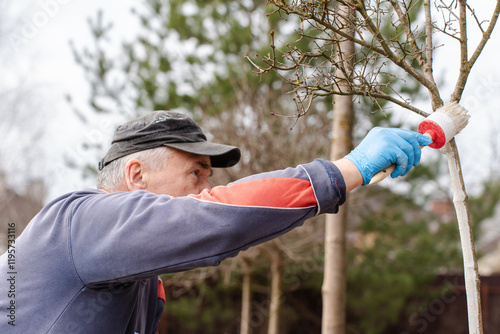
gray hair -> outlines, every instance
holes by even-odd
[[[164,146],[133,153],[113,161],[103,168],[97,175],[97,188],[112,191],[118,189],[122,183],[125,175],[125,169],[127,162],[133,159],[141,160],[147,167],[155,171],[157,171],[165,167],[168,158],[174,151],[174,149]]]

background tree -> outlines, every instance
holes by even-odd
[[[346,280],[347,271],[346,246],[347,216],[349,200],[342,207],[336,215],[328,215],[325,220],[325,261],[324,280],[322,289],[323,299],[322,333],[345,333],[346,313]],[[349,94],[350,90],[349,79],[352,75],[354,62],[354,43],[350,39],[340,38],[335,48],[337,53],[335,57],[338,65],[335,75],[340,79],[338,86],[339,90],[347,95],[335,95],[334,100],[334,119],[332,125],[333,136],[330,159],[334,161],[341,159],[349,153],[353,147],[354,110],[353,101]],[[354,18],[354,11],[349,7],[340,4],[336,9],[342,19],[342,32],[353,37],[354,30],[351,24]]]

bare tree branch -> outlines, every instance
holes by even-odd
[[[392,76],[388,71],[381,71],[381,66],[385,66],[384,58],[402,69],[428,89],[436,106],[442,105],[442,101],[432,75],[432,57],[424,56],[424,52],[432,56],[433,44],[427,41],[425,51],[419,48],[416,41],[419,36],[416,29],[411,28],[409,12],[416,5],[411,3],[403,8],[394,0],[389,1],[397,8],[398,20],[393,24],[396,34],[387,39],[382,36],[380,29],[382,16],[390,11],[378,2],[373,8],[361,2],[341,1],[306,1],[298,0],[287,3],[275,0],[270,0],[280,11],[288,15],[296,15],[302,18],[302,25],[298,32],[300,40],[305,39],[313,41],[318,52],[306,52],[287,45],[288,50],[282,54],[287,63],[277,59],[273,34],[271,44],[272,52],[263,58],[259,57],[266,66],[262,67],[251,61],[259,75],[273,70],[280,75],[287,71],[295,71],[293,80],[288,77],[287,81],[294,86],[294,91],[302,90],[303,95],[312,94],[316,96],[342,95],[337,80],[332,73],[339,68],[331,54],[343,40],[350,40],[360,47],[355,52],[355,69],[350,76],[350,94],[358,96],[367,96],[373,99],[383,98],[421,115],[428,114],[410,106],[409,102],[400,96],[387,99],[389,95],[381,91],[390,87],[386,84],[378,81],[379,76]],[[341,14],[333,12],[336,5],[342,5],[350,8],[359,14],[347,21]],[[341,22],[351,22],[355,33],[351,35],[345,33],[344,28],[346,24]],[[311,64],[323,60],[325,71],[317,71],[319,64]],[[413,62],[426,71],[421,72],[412,64]],[[325,49],[328,44],[332,49],[327,53]],[[369,38],[362,37],[366,33],[370,34]],[[308,34],[308,28],[316,33]],[[373,66],[378,62],[382,62],[382,65]],[[367,76],[372,79],[367,81]]]
[[[414,33],[411,28],[410,23],[406,18],[406,15],[408,15],[408,12],[403,12],[397,0],[389,0],[398,15],[400,24],[402,25],[406,33],[407,38],[411,45],[411,47],[414,51],[414,55],[418,62],[421,67],[425,67],[425,60],[422,54],[422,50],[420,50],[416,42],[416,39]]]
[[[400,67],[412,76],[430,91],[439,95],[436,85],[430,81],[413,67],[409,64],[408,64],[404,58],[399,57],[393,53],[389,46],[387,42],[383,37],[379,30],[373,23],[373,22],[368,15],[364,6],[356,6],[357,10],[365,20],[366,26],[380,44],[384,51],[383,55],[393,62],[395,64]]]
[[[434,81],[432,74],[433,52],[433,42],[432,38],[433,32],[432,19],[430,3],[431,2],[427,1],[422,5],[424,6],[425,20],[425,27],[426,35],[425,39],[426,45],[426,61],[423,67],[424,73],[430,80]]]
[[[474,9],[469,6],[471,5],[467,4],[466,3],[467,8],[471,13],[472,16],[476,22],[477,25],[481,32],[482,33],[484,33],[484,29],[482,27],[482,22],[480,22],[476,14]]]
[[[490,37],[497,22],[500,12],[500,0],[497,0],[496,6],[489,24],[485,32],[484,30],[483,36],[476,48],[470,59],[467,59],[467,36],[465,31],[465,37],[461,37],[461,45],[465,44],[465,46],[462,46],[461,53],[461,65],[460,74],[455,87],[454,91],[451,96],[451,101],[459,101],[463,93],[470,71],[474,65],[485,46]],[[462,29],[466,29],[465,25],[460,28]],[[465,13],[464,14],[464,21],[465,19]],[[465,11],[465,5],[463,9]],[[465,41],[462,39],[465,38]]]
[[[459,8],[459,15],[460,39],[459,37],[460,45],[460,63],[459,76],[456,84],[455,89],[452,95],[451,101],[459,101],[463,91],[470,71],[470,67],[468,63],[468,50],[467,31],[466,8],[466,0],[459,0],[458,4]]]

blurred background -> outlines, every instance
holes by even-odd
[[[199,122],[213,140],[243,147],[244,154],[241,165],[227,171],[217,171],[213,182],[223,184],[249,174],[307,162],[317,157],[328,158],[331,133],[331,100],[316,102],[313,113],[295,123],[294,119],[271,116],[271,112],[291,115],[297,109],[277,75],[259,77],[244,56],[269,53],[269,30],[280,31],[283,40],[293,35],[293,19],[285,24],[276,17],[266,17],[266,1],[147,1],[45,0],[16,2],[0,0],[0,134],[0,219],[4,233],[9,222],[15,222],[18,234],[44,204],[67,192],[94,186],[97,163],[107,150],[115,126],[149,110],[175,109],[188,113]],[[422,165],[403,180],[353,192],[349,226],[348,333],[465,333],[453,319],[458,313],[465,320],[461,259],[446,166],[440,152],[424,149]],[[318,220],[287,236],[214,268],[165,277],[168,295],[172,302],[167,304],[162,332],[205,333],[233,333],[238,331],[241,283],[244,276],[251,273],[253,278],[254,333],[264,333],[268,317],[269,267],[279,260],[284,285],[281,333],[317,333],[321,315],[321,298],[323,222]],[[499,184],[500,156],[500,69],[497,63],[500,50],[500,30],[498,26],[472,71],[461,103],[471,114],[470,123],[457,137],[475,230],[481,272],[490,290],[484,294],[490,329],[495,327],[494,319],[500,319],[499,281],[496,275],[500,270]],[[444,99],[450,96],[456,79],[459,60],[457,42],[444,38],[436,42],[434,73]],[[364,100],[357,109],[359,125],[355,133],[360,139],[373,125],[415,127],[422,117],[388,105],[388,116],[374,113]],[[468,1],[480,19],[488,20],[495,5],[492,1]],[[430,104],[425,93],[415,89],[412,101],[421,109],[428,110]],[[472,51],[481,36],[471,19],[469,39]]]

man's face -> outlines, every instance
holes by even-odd
[[[158,171],[148,170],[147,190],[157,194],[164,194],[176,197],[180,196],[184,196],[192,194],[198,194],[205,189],[211,189],[212,187],[207,178],[212,174],[210,158],[207,156],[198,155],[177,150],[173,150],[175,151],[170,155],[164,168]]]

